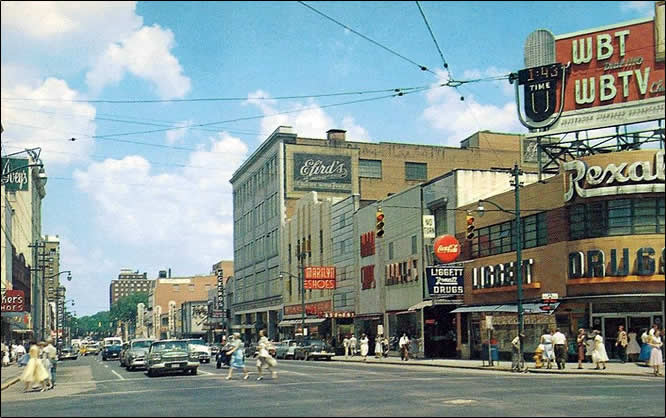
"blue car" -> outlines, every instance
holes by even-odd
[[[120,354],[122,347],[121,345],[117,344],[113,344],[111,345],[107,345],[103,348],[102,353],[102,360],[105,361],[109,359],[119,359]]]

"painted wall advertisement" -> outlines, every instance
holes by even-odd
[[[429,293],[432,298],[440,300],[444,299],[450,304],[463,304],[464,286],[464,268],[462,263],[452,263],[436,266],[432,266],[426,267],[426,273]]]
[[[343,192],[347,193],[352,191],[351,157],[342,155],[309,154],[303,153],[293,153],[293,189],[297,191]]]

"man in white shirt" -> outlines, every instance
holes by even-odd
[[[347,358],[349,357],[350,347],[350,341],[346,334],[343,340],[343,345],[345,354],[345,358]]]
[[[403,334],[399,341],[399,347],[401,355],[401,360],[408,361],[409,357],[409,343],[410,343],[409,339],[406,334],[407,333],[403,333]]]
[[[50,337],[47,341],[47,346],[43,350],[44,354],[48,356],[51,366],[51,370],[49,371],[51,376],[51,388],[55,387],[56,375],[56,370],[58,359],[57,353],[57,349],[52,345],[52,340]]]
[[[352,357],[353,356],[355,356],[357,352],[357,340],[355,336],[356,335],[352,335],[349,343]]]
[[[566,364],[566,358],[567,354],[566,345],[566,336],[561,332],[559,328],[556,328],[556,330],[552,337],[554,347],[555,355],[555,359],[559,370],[560,369],[564,369]]]
[[[524,334],[520,334],[520,335],[515,337],[511,342],[512,348],[512,369],[511,367],[512,372],[520,372],[520,351],[521,341],[524,337]]]

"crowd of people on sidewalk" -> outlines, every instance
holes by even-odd
[[[57,364],[58,360],[57,350],[53,345],[53,340],[50,338],[45,341],[37,342],[33,341],[19,344],[13,343],[6,344],[2,343],[2,366],[6,367],[15,362],[20,367],[25,368],[18,379],[25,384],[24,392],[30,391],[35,387],[39,388],[41,392],[55,388]]]

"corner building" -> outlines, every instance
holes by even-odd
[[[281,260],[287,259],[280,252],[281,234],[287,220],[295,213],[298,200],[310,192],[316,191],[319,199],[332,198],[336,201],[358,194],[361,208],[372,202],[460,167],[471,168],[510,168],[514,162],[521,160],[521,136],[483,131],[463,140],[460,148],[383,142],[375,143],[347,141],[345,130],[328,130],[326,139],[302,138],[290,126],[279,126],[239,168],[231,178],[234,207],[234,296],[232,308],[232,327],[242,331],[251,339],[255,339],[259,328],[268,328],[268,338],[277,338],[277,324],[283,320],[283,286],[280,282],[279,271],[287,271],[289,266],[281,266]],[[301,242],[308,237],[300,237]]]

